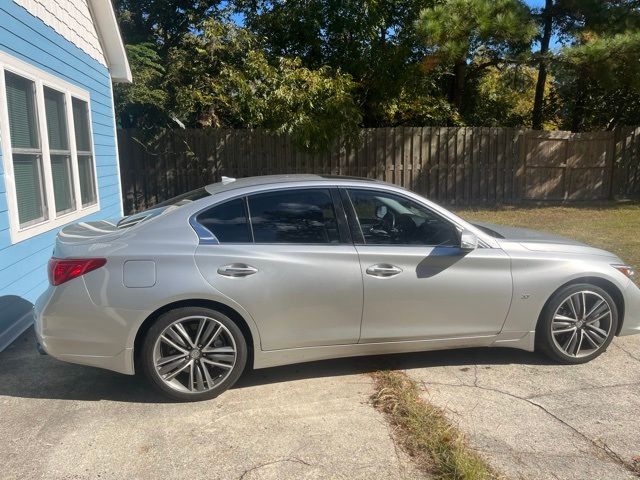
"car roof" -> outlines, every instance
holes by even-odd
[[[326,182],[333,185],[337,182],[344,181],[367,184],[376,183],[384,184],[387,183],[377,180],[351,176],[324,175],[308,174],[287,174],[285,175],[271,175],[248,177],[236,179],[228,179],[223,176],[223,181],[211,184],[204,187],[211,195],[235,189],[273,184],[311,182]]]

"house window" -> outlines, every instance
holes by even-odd
[[[99,210],[90,115],[89,94],[75,86],[0,52],[0,137],[2,141],[2,156],[12,239],[14,243],[63,225]]]
[[[42,167],[42,155],[37,127],[35,104],[35,86],[33,82],[6,71],[5,81],[10,130],[15,187],[20,225],[24,227],[47,220],[47,214],[44,191],[44,181]]]
[[[63,93],[44,87],[45,110],[53,185],[56,213],[65,213],[75,210],[75,201],[73,193],[73,179],[71,159],[71,152],[68,140],[65,100]]]
[[[94,179],[95,175],[93,164],[93,158],[91,150],[91,137],[89,120],[88,103],[73,97],[73,114],[78,162],[82,207],[95,203],[96,199],[96,192]]]

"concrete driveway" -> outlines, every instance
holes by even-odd
[[[30,330],[0,355],[0,475],[1,479],[25,478],[88,479],[170,478],[247,479],[328,478],[349,479],[420,478],[420,474],[393,442],[391,429],[368,402],[373,386],[367,373],[379,369],[404,369],[422,385],[425,399],[442,406],[469,436],[472,444],[500,471],[511,479],[616,479],[635,478],[622,464],[640,454],[640,338],[616,339],[606,354],[590,364],[572,367],[551,365],[538,355],[513,350],[477,349],[337,360],[248,372],[236,388],[211,401],[194,404],[163,403],[142,379],[64,363],[35,354]]]
[[[616,338],[605,354],[588,364],[575,366],[552,365],[539,355],[511,350],[477,350],[446,352],[426,368],[400,364],[412,378],[420,382],[425,399],[446,409],[449,415],[468,435],[472,445],[484,455],[494,467],[511,479],[638,479],[629,470],[640,455],[640,337]]]
[[[183,479],[269,479],[334,478],[338,479],[417,478],[418,474],[406,456],[395,447],[386,422],[368,403],[372,388],[369,377],[361,373],[366,370],[366,361],[329,362],[249,372],[236,387],[213,401],[189,404],[164,403],[142,379],[60,362],[35,354],[33,333],[31,329],[0,355],[0,479]]]

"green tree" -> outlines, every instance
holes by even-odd
[[[531,41],[535,34],[535,26],[530,16],[530,11],[521,0],[444,0],[436,5],[422,10],[416,25],[436,62],[442,64],[450,65],[453,71],[448,93],[450,102],[460,111],[464,108],[464,97],[465,87],[470,80],[482,74],[486,68],[513,61],[528,53]],[[472,59],[481,57],[488,59],[483,63],[472,63]]]
[[[543,113],[545,93],[545,86],[547,82],[548,66],[548,60],[550,44],[554,29],[555,5],[553,0],[545,0],[545,6],[539,15],[541,26],[540,45],[540,49],[537,55],[538,59],[538,70],[534,98],[534,103],[532,109],[532,128],[538,130],[543,128]]]
[[[220,7],[224,2],[220,0],[114,0],[114,6],[125,41],[129,44],[152,43],[156,45],[161,52],[166,54],[170,48],[178,46],[181,42],[184,35],[198,29],[207,19],[220,14]]]
[[[262,40],[246,29],[237,27],[229,20],[228,13],[219,7],[225,2],[209,0],[145,0],[141,1],[117,0],[116,5],[134,78],[134,84],[116,87],[116,106],[121,126],[148,128],[184,126],[198,127],[223,126],[240,128],[263,127],[273,131],[291,134],[300,144],[308,148],[321,148],[340,138],[354,139],[361,121],[360,110],[354,99],[355,84],[349,75],[337,69],[324,66],[308,68],[295,56],[268,55]]]
[[[357,86],[355,93],[362,112],[364,125],[370,127],[387,125],[391,122],[422,118],[420,113],[415,117],[408,113],[398,115],[398,107],[410,103],[417,107],[411,98],[421,98],[430,103],[442,104],[441,87],[433,88],[443,71],[428,72],[426,81],[416,80],[416,75],[425,76],[420,70],[420,64],[427,51],[413,25],[421,9],[432,4],[433,0],[308,0],[303,2],[280,0],[236,0],[237,9],[244,14],[247,28],[264,41],[265,49],[269,55],[300,58],[305,67],[315,69],[325,66],[350,74]],[[433,109],[428,116],[439,125],[452,122],[450,109]]]
[[[612,128],[620,123],[637,122],[639,85],[637,81],[638,45],[638,33],[640,29],[640,3],[636,0],[558,0],[558,5],[564,15],[560,24],[561,33],[569,39],[570,45],[561,52],[558,68],[564,78],[563,90],[568,110],[565,127],[577,131],[596,128]]]
[[[304,147],[319,148],[343,137],[354,138],[359,126],[498,124],[544,128],[611,128],[622,123],[639,123],[638,36],[640,29],[640,0],[546,0],[544,8],[530,11],[521,0],[311,0],[298,2],[282,0],[114,0],[134,76],[134,84],[115,86],[115,101],[121,127],[193,126],[261,127],[292,134]],[[244,14],[245,29],[234,24],[231,12]],[[550,50],[552,36],[560,37],[564,48],[560,51]],[[540,48],[531,53],[534,36]]]
[[[536,68],[528,65],[506,65],[499,67],[493,66],[488,68],[475,87],[476,95],[476,101],[470,121],[473,125],[516,127],[531,127],[531,113],[533,108],[534,94],[537,85],[538,73]],[[547,121],[542,125],[548,129],[557,129],[560,122],[559,113],[560,107],[554,79],[548,76],[544,88],[545,94],[548,101],[546,106],[549,111],[545,111]]]
[[[567,118],[573,131],[600,128],[611,129],[619,125],[636,125],[640,123],[640,31],[636,30],[611,35],[599,36],[594,34],[584,35],[580,43],[561,52],[559,70],[563,76],[562,92],[567,99],[569,109]],[[576,92],[575,87],[580,85],[580,90]]]
[[[619,88],[620,84],[616,79],[610,77],[605,81],[597,70],[579,61],[586,45],[596,39],[603,44],[609,43],[614,48],[622,47],[620,35],[632,35],[640,28],[640,2],[636,0],[546,0],[545,5],[536,15],[540,25],[539,35],[540,49],[536,54],[538,69],[537,85],[532,115],[534,128],[541,128],[544,121],[545,98],[543,86],[546,82],[547,72],[551,69],[555,71],[566,110],[565,128],[579,130],[589,125],[596,126],[593,122],[597,118],[603,118],[594,110],[600,110],[603,103],[614,108],[604,115],[616,118],[617,115],[613,110],[628,103],[627,92]],[[607,60],[606,67],[612,69],[625,68],[620,62],[635,61],[632,57],[624,57],[619,54],[623,51],[629,52],[629,48],[623,48]],[[555,33],[565,44],[564,52],[560,54],[549,51],[550,39]],[[594,66],[605,67],[602,62],[608,55],[600,57],[591,57]],[[593,50],[601,54],[607,53],[595,46]],[[575,55],[569,51],[577,47]],[[618,36],[618,40],[613,41],[612,36]],[[611,102],[611,93],[616,100]]]
[[[138,125],[146,125],[159,122],[157,120],[167,121],[167,107],[168,97],[163,80],[165,71],[160,58],[151,42],[126,46],[127,54],[133,75],[133,82],[129,84],[115,84],[115,107],[118,114],[119,125],[123,128],[127,128]]]
[[[339,139],[352,139],[357,135],[361,120],[360,110],[354,99],[355,84],[349,75],[328,67],[310,69],[303,66],[301,59],[267,56],[255,36],[246,30],[230,24],[210,20],[204,23],[202,33],[186,35],[183,46],[170,51],[166,79],[172,98],[172,108],[185,124],[194,126],[263,127],[275,132],[290,134],[300,145],[310,149],[320,149]]]

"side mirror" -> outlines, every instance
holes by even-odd
[[[475,250],[478,246],[478,237],[473,233],[467,230],[463,230],[460,237],[460,248],[465,251],[471,251]]]

